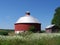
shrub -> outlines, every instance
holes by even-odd
[[[28,31],[32,32],[36,32],[36,30],[34,26],[30,26],[30,27]]]
[[[2,32],[0,32],[0,35],[8,35],[8,34],[7,30],[6,32],[4,31]]]

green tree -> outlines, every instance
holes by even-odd
[[[54,17],[53,18],[51,23],[54,24],[60,28],[60,7],[59,7],[55,9]]]

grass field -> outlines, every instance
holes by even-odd
[[[12,29],[0,29],[0,35],[8,35],[8,33],[11,33],[15,31]]]
[[[60,33],[34,33],[30,34],[28,36],[28,34],[24,36],[20,35],[8,36],[6,36],[0,35],[0,45],[60,45]]]

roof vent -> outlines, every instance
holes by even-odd
[[[30,14],[30,12],[28,11],[26,11],[26,15],[29,16]]]

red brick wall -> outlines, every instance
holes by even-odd
[[[41,29],[41,24],[35,23],[17,23],[19,24],[15,24],[15,31],[25,30],[23,31],[28,30],[29,30],[30,26],[34,26],[37,31],[40,31]]]

